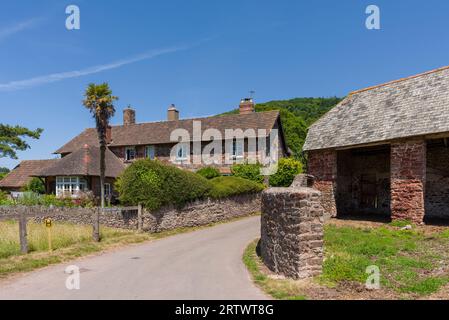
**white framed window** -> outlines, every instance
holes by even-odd
[[[185,144],[179,144],[177,145],[176,154],[176,161],[182,161],[187,160],[187,145]]]
[[[105,183],[104,186],[105,193],[105,197],[109,198],[112,194],[112,190],[111,185],[110,183]]]
[[[134,160],[136,157],[136,151],[135,147],[126,147],[125,150],[125,160],[127,161]]]
[[[154,145],[150,145],[145,147],[145,158],[153,160],[155,157],[155,147]]]
[[[68,176],[70,177],[57,177],[56,180],[56,194],[58,197],[63,196],[75,196],[81,191],[86,191],[87,189],[87,183],[85,179],[84,178],[76,177],[72,177]]]
[[[232,158],[235,159],[242,159],[244,155],[244,141],[239,139],[234,139],[232,143]]]

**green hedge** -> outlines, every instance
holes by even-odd
[[[302,171],[302,166],[301,162],[292,158],[281,158],[278,162],[278,169],[276,173],[270,176],[269,181],[270,186],[279,187],[289,187],[293,181],[296,175],[300,174]]]
[[[173,166],[164,164],[156,160],[150,160],[146,159],[137,161],[127,168],[116,183],[116,189],[119,193],[119,199],[122,205],[136,205],[140,203],[150,210],[156,210],[163,206],[170,205],[181,207],[186,203],[194,200],[206,198],[223,198],[238,194],[256,192],[263,190],[264,186],[258,183],[241,178],[235,177],[218,177],[208,180],[199,174],[180,169]]]
[[[205,197],[212,186],[208,180],[194,173],[179,169],[173,166],[164,164],[156,160],[138,160],[126,169],[116,183],[116,189],[119,193],[119,200],[124,205],[136,205],[141,202],[147,209],[155,210],[163,206],[171,204],[181,207],[187,202]]]
[[[223,198],[231,196],[240,194],[260,192],[264,189],[264,185],[253,181],[238,177],[230,176],[225,176],[221,177],[217,177],[209,181],[212,183],[213,187],[209,192],[209,198]]]
[[[261,164],[257,163],[258,164],[237,164],[232,166],[231,169],[232,175],[238,177],[250,180],[255,182],[262,183],[263,183],[264,179],[264,177],[260,174]]]
[[[196,172],[196,173],[207,179],[212,179],[220,176],[221,175],[219,170],[217,168],[213,167],[204,167],[200,169]]]

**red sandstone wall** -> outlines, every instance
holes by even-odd
[[[416,223],[422,223],[425,209],[424,202],[424,198],[426,175],[426,144],[424,140],[416,140],[394,143],[391,146],[391,205],[392,219],[410,220]]]
[[[336,188],[337,166],[337,155],[336,151],[329,151],[326,150],[322,151],[312,151],[308,153],[308,174],[315,176],[314,188],[322,192],[322,205],[324,209],[326,217],[334,217],[337,215],[337,211],[335,198]]]

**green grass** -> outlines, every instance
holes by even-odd
[[[324,239],[325,247],[325,260],[323,264],[323,274],[313,280],[324,288],[338,288],[341,283],[356,282],[364,284],[368,276],[365,269],[373,264],[380,268],[381,287],[399,299],[425,297],[440,290],[443,286],[449,283],[449,272],[441,272],[441,268],[449,265],[449,230],[437,233],[429,234],[413,230],[398,230],[388,226],[375,228],[369,228],[341,227],[333,225],[326,225]],[[260,267],[260,261],[255,252],[255,243],[252,243],[245,252],[244,261],[252,275],[255,282],[269,294],[278,299],[294,298],[302,294],[301,288],[293,289],[295,281],[269,279]],[[288,282],[288,290],[284,290]]]
[[[304,295],[300,294],[300,289],[296,285],[294,281],[287,279],[272,279],[262,272],[260,267],[262,263],[260,259],[256,254],[257,240],[251,243],[246,249],[243,256],[243,261],[250,273],[255,284],[268,294],[276,299],[289,300],[305,300],[306,298]]]
[[[432,271],[436,269],[442,259],[447,259],[436,248],[440,248],[446,244],[446,248],[449,248],[449,243],[444,243],[435,236],[427,236],[416,231],[406,230],[395,230],[384,227],[369,229],[361,229],[350,227],[338,227],[329,224],[325,229],[325,249],[326,259],[323,266],[323,274],[319,279],[328,284],[337,285],[339,281],[346,280],[364,283],[367,277],[366,268],[371,265],[375,265],[380,268],[381,276],[381,284],[387,288],[403,293],[412,293],[420,295],[425,295],[435,292],[442,286],[449,282],[449,278],[445,276],[432,276]]]
[[[407,226],[407,225],[414,226],[414,224],[409,220],[395,220],[397,221],[393,221],[389,224],[394,227],[399,227],[401,228]]]

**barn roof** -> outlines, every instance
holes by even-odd
[[[389,141],[395,139],[449,132],[449,66],[421,74],[361,90],[352,93],[310,127],[303,149],[305,151],[346,147]]]

